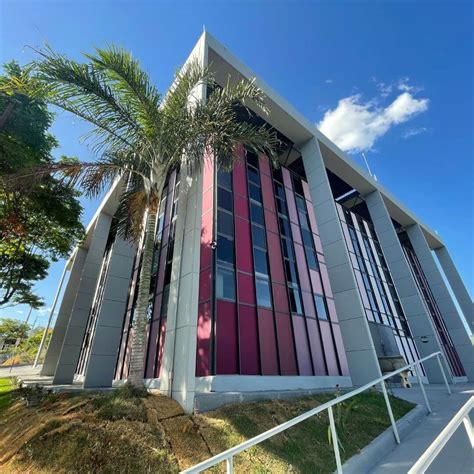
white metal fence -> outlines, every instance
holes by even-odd
[[[184,473],[198,473],[213,466],[225,461],[228,474],[233,473],[233,458],[238,454],[298,424],[323,411],[328,410],[328,413],[336,463],[338,473],[342,474],[342,466],[336,428],[333,411],[333,406],[338,404],[375,386],[380,384],[387,408],[395,439],[399,445],[400,439],[396,423],[385,384],[385,380],[410,369],[414,369],[420,386],[428,413],[431,413],[431,408],[426,393],[422,379],[421,364],[425,361],[432,358],[436,358],[446,386],[448,393],[452,394],[442,365],[441,358],[445,356],[440,352],[436,352],[372,381],[365,385],[349,392],[304,413],[294,418],[250,439],[211,458],[181,472]]]

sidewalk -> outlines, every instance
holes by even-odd
[[[452,395],[448,396],[445,385],[433,385],[425,386],[427,394],[433,413],[422,419],[417,427],[396,446],[371,472],[375,474],[398,474],[407,473],[408,471],[471,395],[474,396],[474,384],[451,385]],[[448,474],[452,473],[461,474],[474,472],[474,456],[463,425],[462,424],[426,472],[430,474]],[[420,388],[416,385],[411,389],[394,389],[393,393],[397,396],[423,406],[424,402]]]
[[[35,369],[32,365],[15,365],[11,368],[10,366],[0,366],[0,378],[15,377],[34,377],[38,376],[41,370],[42,365],[38,365]]]

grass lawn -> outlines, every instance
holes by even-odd
[[[0,378],[0,411],[1,411],[9,405],[10,405],[11,401],[11,392],[13,391],[14,387],[11,378]]]
[[[151,395],[141,399],[126,388],[109,393],[54,394],[47,395],[36,407],[28,408],[18,399],[0,413],[0,472],[61,472],[76,473],[83,472],[106,473],[144,472],[174,473],[193,465],[325,402],[334,397],[335,393],[324,393],[293,400],[230,405],[208,413],[185,415],[177,403],[161,395]],[[333,449],[328,440],[328,413],[321,413],[259,445],[240,454],[234,460],[235,472],[256,473],[272,472],[329,473],[335,470]],[[383,397],[379,392],[369,391],[345,403],[335,414],[344,459],[350,458],[390,425]],[[391,397],[395,417],[400,418],[414,407],[408,402]],[[211,471],[225,473],[225,466],[221,465]]]

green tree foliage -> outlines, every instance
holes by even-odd
[[[43,302],[33,291],[34,282],[45,278],[51,261],[67,257],[73,247],[83,235],[83,227],[80,221],[82,208],[78,200],[78,192],[59,180],[49,175],[19,181],[11,178],[18,174],[26,175],[39,167],[51,166],[54,162],[51,152],[58,144],[54,136],[48,132],[53,120],[53,114],[48,111],[45,101],[38,97],[38,90],[29,79],[28,72],[21,69],[17,63],[13,62],[4,65],[4,74],[0,79],[0,307],[18,304],[29,304],[35,308],[42,306]],[[60,162],[74,161],[63,157]],[[27,95],[28,89],[32,91],[31,95]],[[18,92],[20,83],[22,91]]]
[[[30,327],[27,323],[20,321],[16,319],[8,318],[2,318],[0,321],[0,340],[10,340],[23,339],[27,337]]]

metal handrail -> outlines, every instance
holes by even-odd
[[[450,439],[462,422],[465,427],[471,446],[474,450],[474,434],[473,429],[469,415],[470,410],[474,408],[474,398],[472,395],[468,401],[464,404],[458,412],[437,437],[408,472],[408,474],[413,474],[424,473],[429,467]]]
[[[422,380],[420,368],[421,363],[436,356],[449,395],[451,392],[440,358],[445,356],[440,352],[436,352],[409,364],[395,371],[389,373],[372,381],[367,384],[338,397],[273,428],[219,454],[181,472],[184,473],[198,473],[215,465],[226,460],[227,472],[229,474],[233,473],[233,457],[243,451],[268,439],[325,410],[328,410],[332,439],[335,455],[338,474],[342,474],[342,466],[339,449],[336,429],[332,407],[379,384],[381,385],[396,443],[399,444],[400,440],[387,391],[384,381],[400,373],[408,370],[414,367],[422,392],[428,413],[431,413],[431,409]]]

